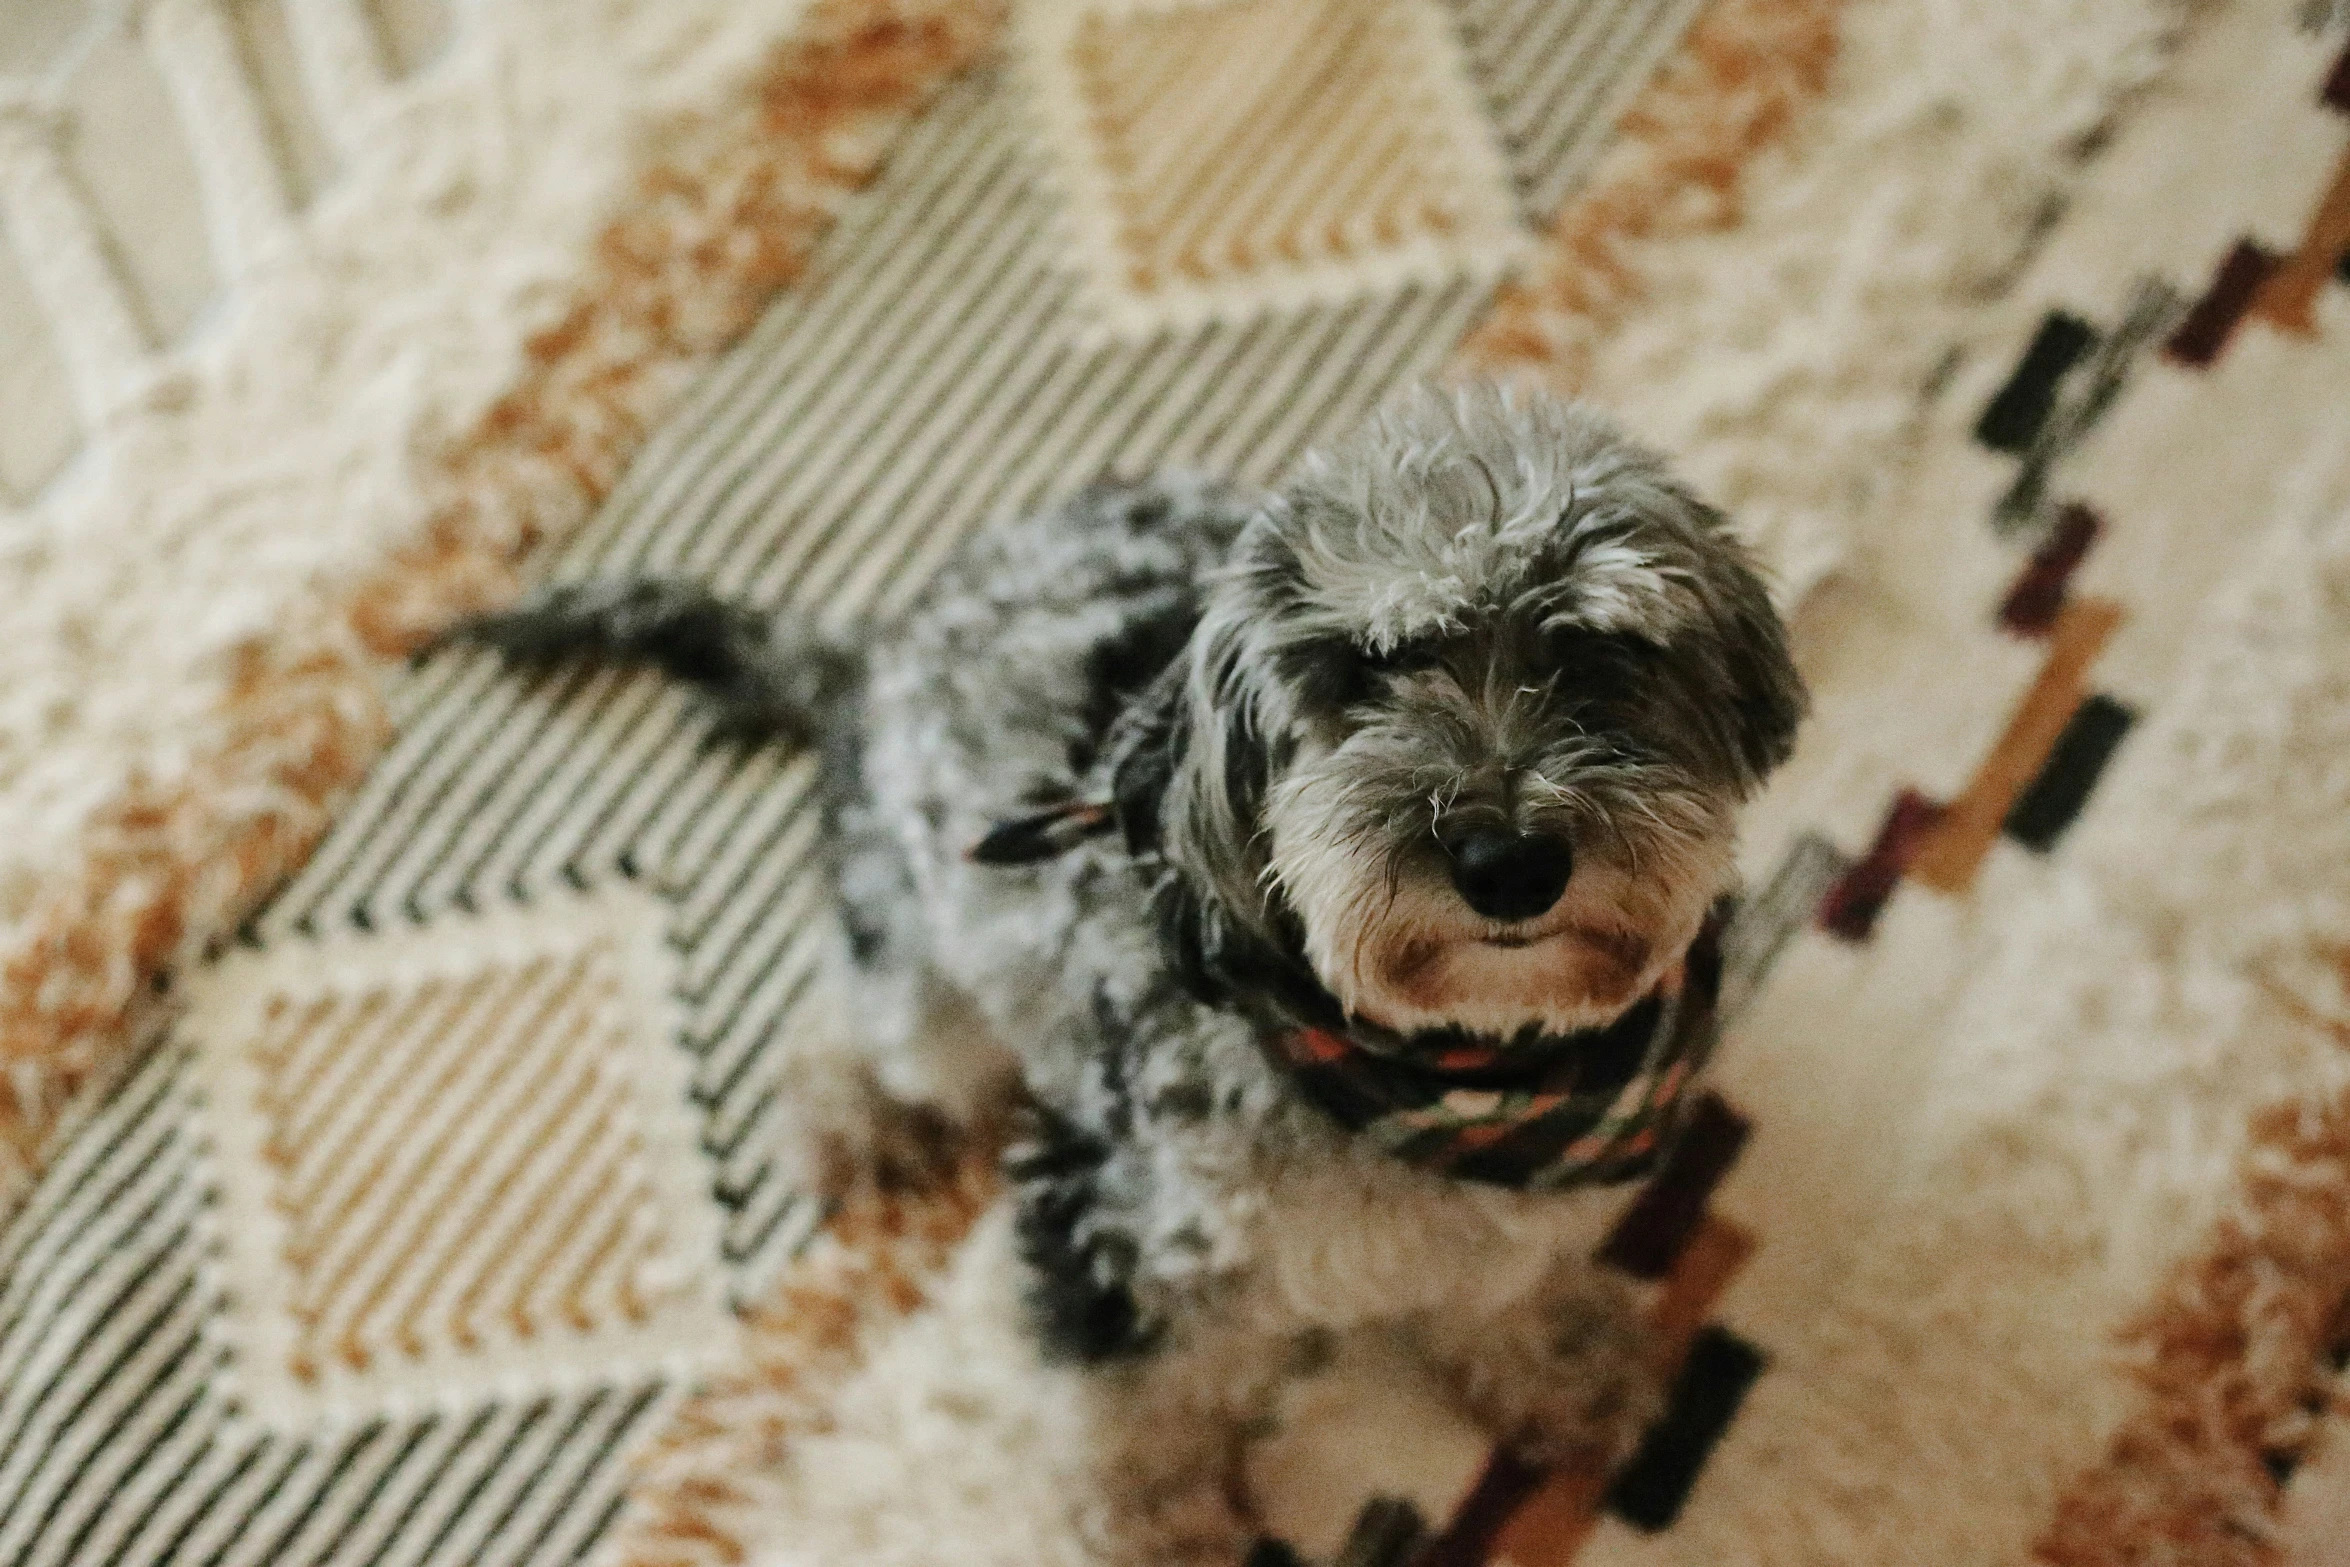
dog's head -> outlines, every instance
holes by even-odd
[[[1564,1032],[1617,1017],[1679,959],[1732,875],[1735,808],[1788,753],[1804,700],[1779,621],[1746,551],[1714,512],[1595,414],[1555,400],[1479,388],[1406,397],[1350,439],[1314,455],[1243,536],[1181,661],[1159,683],[1120,793],[1147,795],[1184,903],[1192,954],[1245,988],[1247,972],[1306,971],[1351,1014],[1396,1031]]]

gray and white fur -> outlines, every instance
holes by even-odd
[[[1031,1135],[1010,1157],[1033,1322],[1049,1353],[1097,1367],[1100,1395],[1154,1431],[1145,1449],[1107,1448],[1137,1560],[1213,1559],[1228,1551],[1216,1422],[1237,1417],[1252,1380],[1302,1343],[1368,1333],[1424,1354],[1498,1435],[1535,1459],[1622,1454],[1656,1408],[1658,1382],[1618,1286],[1586,1261],[1610,1204],[1450,1180],[1387,1157],[1304,1101],[1262,1048],[1266,1030],[1362,1019],[1393,1032],[1564,1033],[1617,1017],[1658,982],[1731,882],[1736,809],[1789,750],[1804,698],[1766,589],[1726,522],[1593,412],[1537,394],[1482,387],[1408,394],[1264,495],[1181,474],[1093,486],[1058,508],[981,533],[900,622],[834,641],[668,583],[561,587],[470,632],[525,656],[584,653],[651,660],[706,687],[730,727],[817,746],[842,937],[829,1012],[804,1062],[809,1145],[834,1150],[833,1176],[904,1150],[906,1127],[972,1116],[1013,1077],[1030,1105]],[[1072,799],[1113,800],[1118,829],[1030,865],[973,864],[966,852],[996,824]]]

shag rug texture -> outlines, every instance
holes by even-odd
[[[1181,461],[1262,482],[1401,383],[1427,375],[1530,375],[1607,404],[1736,515],[1774,565],[1818,711],[1751,826],[1716,1106],[1645,1201],[1669,1214],[1648,1308],[1683,1360],[1668,1418],[1617,1477],[1519,1471],[1396,1366],[1337,1364],[1280,1389],[1236,1471],[1236,1494],[1298,1558],[1381,1567],[1353,1526],[1374,1493],[1409,1499],[1440,1563],[2339,1564],[2350,1560],[2350,133],[2350,16],[2279,0],[480,0],[404,66],[358,0],[249,5],[154,0],[106,12],[159,85],[217,295],[170,330],[77,143],[62,67],[0,100],[0,215],[72,398],[80,453],[0,524],[0,1066],[0,1562],[25,1563],[1077,1564],[1098,1561],[1084,1384],[1028,1350],[986,1154],[941,1189],[821,1210],[777,1179],[781,1059],[822,921],[805,759],[708,752],[689,703],[656,681],[413,652],[535,576],[661,569],[827,618],[901,606],[960,536],[1110,470]],[[277,60],[308,110],[301,160],[255,81]]]

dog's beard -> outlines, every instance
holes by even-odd
[[[1654,988],[1681,958],[1732,878],[1734,843],[1727,813],[1689,808],[1609,831],[1580,834],[1576,866],[1563,897],[1541,916],[1513,924],[1478,916],[1455,892],[1430,836],[1399,841],[1384,814],[1309,764],[1278,783],[1268,799],[1269,875],[1302,925],[1307,957],[1321,982],[1351,1014],[1398,1033],[1450,1028],[1503,1038],[1530,1027],[1557,1034],[1609,1023]]]

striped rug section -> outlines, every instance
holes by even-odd
[[[168,1050],[118,1098],[50,1174],[42,1196],[52,1222],[19,1227],[0,1264],[0,1540],[0,1559],[13,1563],[123,1564],[301,1561],[423,1565],[463,1559],[548,1563],[575,1559],[618,1510],[617,1459],[625,1443],[653,1425],[665,1400],[660,1387],[611,1388],[399,1424],[375,1423],[331,1441],[252,1433],[219,1390],[220,1357],[205,1331],[214,1289],[197,1237],[204,1190],[189,1137],[177,1121],[182,1059]]]
[[[1043,504],[1101,473],[1183,463],[1263,483],[1398,384],[1438,368],[1489,302],[1484,284],[1409,287],[1293,312],[1107,344],[1085,338],[1022,105],[1000,69],[955,86],[900,144],[881,180],[847,209],[799,286],[693,391],[596,518],[548,567],[558,577],[649,571],[683,574],[833,625],[902,609],[958,540],[988,519]],[[318,1436],[276,1431],[237,1404],[209,1332],[220,1278],[201,1241],[208,1166],[189,1126],[186,1053],[165,1042],[60,1160],[0,1251],[0,1561],[32,1567],[167,1563],[558,1563],[585,1556],[622,1505],[622,1454],[659,1424],[676,1391],[659,1382],[461,1407]],[[819,1215],[777,1178],[778,1051],[810,975],[824,902],[809,859],[816,829],[806,759],[710,750],[688,700],[655,680],[592,673],[510,676],[488,658],[438,655],[395,685],[398,738],[304,871],[239,938],[258,952],[532,905],[633,878],[666,900],[695,1114],[736,1301],[753,1300],[811,1234]],[[1457,0],[1454,17],[1529,224],[1543,222],[1589,166],[1617,113],[1699,10],[1701,0]]]

